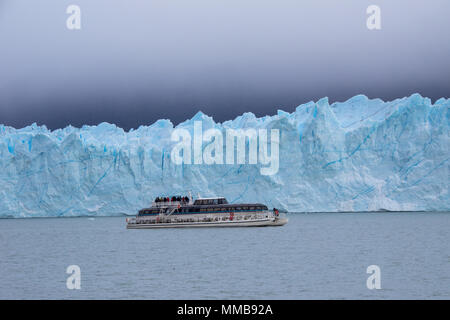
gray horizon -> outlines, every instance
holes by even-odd
[[[433,100],[450,96],[450,44],[448,40],[450,4],[447,0],[421,1],[353,0],[338,2],[330,0],[304,1],[283,0],[279,1],[212,1],[200,0],[186,1],[90,0],[42,0],[38,3],[21,0],[0,0],[0,123],[19,128],[35,122],[52,130],[70,125],[78,127],[106,122],[113,123],[127,130],[152,123],[158,119],[169,119],[175,124],[191,118],[199,109],[221,123],[247,111],[259,116],[274,114],[278,108],[292,113],[298,105],[327,96],[331,102],[344,101],[358,94],[388,101],[418,93]],[[80,5],[82,14],[82,30],[66,29],[66,7],[71,4]],[[372,4],[380,5],[382,29],[370,31],[366,26],[366,8]]]

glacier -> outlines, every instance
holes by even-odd
[[[433,104],[430,99],[417,94],[387,102],[358,95],[344,102],[329,103],[327,98],[300,105],[291,113],[279,110],[276,115],[258,118],[253,113],[245,113],[232,120],[217,124],[211,117],[199,112],[192,118],[174,127],[170,120],[159,120],[152,124],[127,132],[113,124],[103,123],[96,126],[68,127],[52,131],[35,124],[19,129],[0,124],[0,217],[94,216],[133,215],[139,209],[150,205],[153,198],[160,195],[185,194],[189,191],[195,196],[226,196],[230,202],[259,202],[291,212],[388,211],[446,211],[450,210],[449,183],[449,115],[450,99],[441,98]],[[208,165],[177,165],[171,161],[170,152],[174,144],[170,135],[176,127],[192,130],[194,121],[202,121],[203,128],[215,128],[220,130],[253,128],[280,129],[279,160],[280,167],[277,174],[270,176],[260,175],[260,164]]]

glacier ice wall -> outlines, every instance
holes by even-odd
[[[168,120],[159,120],[153,124],[126,132],[112,124],[104,123],[95,126],[71,127],[50,131],[44,126],[33,125],[20,129],[0,125],[0,217],[19,217],[135,214],[136,210],[149,205],[156,195],[183,194],[188,191],[205,196],[223,195],[233,202],[258,202],[291,211],[307,212],[330,211],[417,210],[450,210],[450,198],[448,193],[449,175],[449,113],[450,99],[440,99],[433,105],[430,99],[415,95],[389,102],[378,99],[371,100],[361,94],[345,102],[329,104],[327,98],[301,105],[292,114],[279,110],[277,115],[258,118],[250,112],[221,124],[200,112],[191,119],[179,124],[177,128],[192,128],[194,121],[202,121],[204,129],[213,127],[222,130],[229,128],[278,128],[280,132],[280,168],[278,174],[271,176],[260,175],[259,165],[177,165],[170,161],[170,153],[173,143],[170,138],[175,126]]]

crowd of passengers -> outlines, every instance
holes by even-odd
[[[182,196],[174,196],[172,197],[157,197],[155,200],[156,203],[163,202],[175,202],[175,201],[188,203],[189,201],[189,197],[185,196],[181,197]]]

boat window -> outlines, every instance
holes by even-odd
[[[248,207],[244,206],[246,207],[242,207],[242,210],[248,210]]]
[[[249,210],[255,210],[255,207],[249,207]]]

